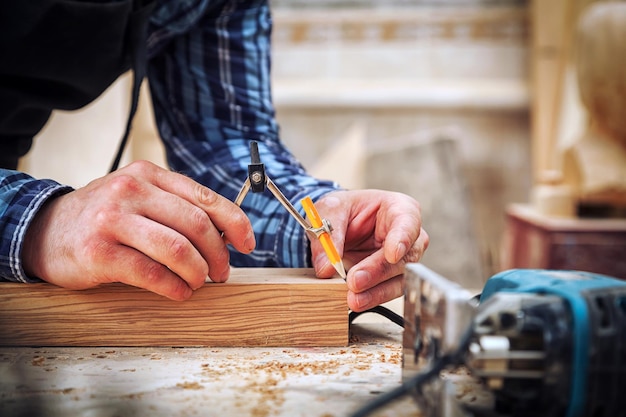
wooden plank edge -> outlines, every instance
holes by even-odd
[[[81,291],[67,290],[47,283],[27,284],[0,283],[0,346],[205,346],[210,347],[279,346],[344,346],[348,344],[349,329],[345,282],[340,279],[310,279],[305,275],[301,281],[279,269],[278,275],[267,281],[244,282],[245,271],[230,282],[208,284],[196,291],[190,300],[180,302],[172,301],[145,290],[120,284],[111,284]]]

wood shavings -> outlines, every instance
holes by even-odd
[[[355,344],[360,343],[360,337],[357,335],[351,334],[349,338],[349,343],[351,344]]]
[[[44,362],[45,362],[45,358],[41,356],[36,356],[31,362],[32,365],[35,366],[43,366]]]
[[[23,369],[25,373],[15,373],[14,382],[15,390],[0,394],[0,401],[11,400],[11,410],[27,409],[29,398],[57,396],[54,401],[74,408],[105,407],[107,411],[129,407],[156,417],[202,417],[209,409],[213,415],[226,415],[236,417],[290,417],[296,415],[316,417],[338,417],[347,415],[373,397],[375,393],[385,392],[399,382],[401,370],[401,342],[392,343],[378,332],[373,336],[361,335],[362,344],[330,348],[308,347],[254,348],[190,348],[186,349],[164,348],[61,348],[21,350],[8,349],[0,355],[0,364],[6,368]],[[22,375],[32,376],[39,384],[18,388]],[[396,417],[414,415],[415,405],[403,411],[383,414]],[[302,410],[302,404],[313,404],[311,409]]]
[[[183,382],[181,383],[177,383],[176,386],[180,388],[187,389],[195,390],[199,390],[204,388],[205,387],[197,382]]]

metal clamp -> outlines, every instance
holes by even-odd
[[[307,231],[312,233],[318,238],[319,238],[321,234],[325,233],[325,232],[330,234],[333,230],[333,229],[332,225],[330,221],[326,219],[322,219],[323,226],[317,228],[311,227],[307,228]]]
[[[260,157],[258,149],[258,144],[255,140],[250,142],[251,163],[248,167],[248,176],[234,201],[239,207],[249,191],[256,192],[263,192],[266,186],[281,204],[296,220],[306,231],[310,231],[317,237],[325,231],[329,232],[333,229],[329,222],[324,219],[324,226],[320,228],[314,229],[310,223],[304,218],[284,195],[272,180],[266,174],[264,164],[260,162]]]

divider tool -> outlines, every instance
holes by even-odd
[[[344,266],[340,256],[331,238],[332,228],[330,221],[321,218],[309,196],[300,201],[306,213],[308,220],[304,218],[284,195],[271,179],[266,174],[264,165],[261,161],[258,149],[258,143],[255,141],[250,141],[251,162],[248,166],[248,176],[234,201],[239,207],[249,191],[255,192],[262,192],[267,188],[277,199],[283,206],[305,230],[310,238],[315,237],[320,241],[331,263],[342,278],[346,279],[346,274]]]

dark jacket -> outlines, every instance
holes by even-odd
[[[148,18],[153,5],[153,0],[93,0],[89,1],[65,0],[29,0],[25,1],[4,1],[0,3],[0,168],[15,169],[20,157],[26,154],[31,146],[33,137],[42,129],[54,109],[73,110],[83,107],[95,99],[123,73],[132,68],[142,77],[145,70],[145,47]]]

